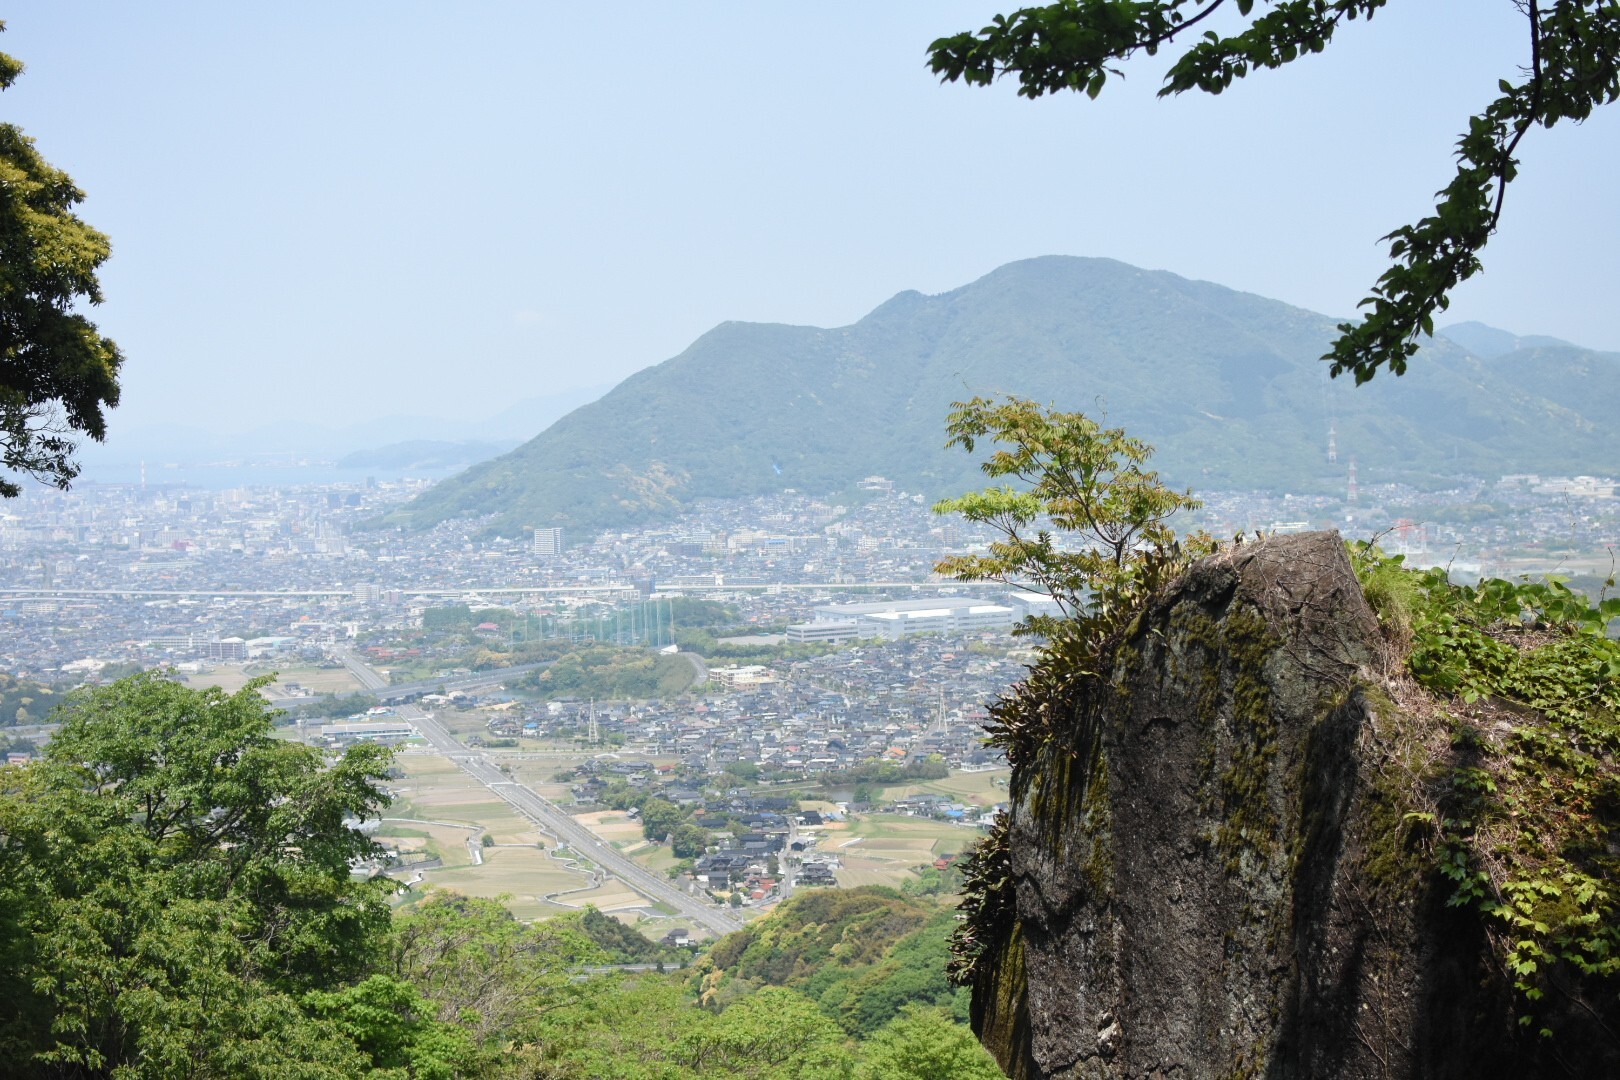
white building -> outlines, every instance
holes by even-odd
[[[340,742],[372,742],[393,743],[407,740],[417,737],[419,733],[413,725],[403,720],[368,720],[328,723],[319,727],[319,737]]]
[[[710,668],[708,672],[710,680],[722,687],[730,689],[761,685],[776,682],[776,676],[767,667],[760,665],[741,665],[735,666]]]
[[[534,554],[546,556],[554,556],[562,554],[564,549],[563,529],[559,527],[535,528],[533,540],[533,550]]]
[[[860,636],[859,624],[854,620],[819,620],[806,623],[790,624],[785,631],[786,640],[797,643],[827,643],[834,644],[855,639]]]
[[[789,640],[836,640],[830,637],[814,638],[816,626],[854,623],[855,637],[893,640],[919,633],[960,633],[1011,628],[1021,617],[1021,613],[1010,606],[969,597],[938,597],[928,599],[884,601],[862,604],[831,604],[814,607],[814,621],[789,628]]]

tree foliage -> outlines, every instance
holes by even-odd
[[[1351,552],[1366,595],[1389,636],[1405,650],[1407,668],[1417,682],[1438,696],[1452,717],[1453,759],[1428,797],[1429,807],[1406,816],[1426,830],[1437,871],[1451,883],[1450,905],[1480,911],[1499,955],[1523,996],[1523,1023],[1536,1022],[1545,995],[1583,980],[1601,984],[1609,994],[1620,984],[1620,855],[1613,840],[1620,830],[1620,646],[1607,629],[1620,615],[1620,599],[1601,594],[1595,604],[1560,581],[1523,582],[1489,579],[1469,588],[1451,583],[1443,569],[1413,570],[1369,545],[1357,544]]]
[[[550,667],[530,673],[516,684],[524,690],[544,699],[567,697],[611,699],[649,699],[674,697],[690,688],[696,676],[694,668],[685,658],[638,648],[596,645],[574,648],[564,653]]]
[[[1056,599],[1067,618],[1035,617],[1023,628],[1054,640],[1094,644],[1187,554],[1167,522],[1174,513],[1200,507],[1198,500],[1163,486],[1156,472],[1143,468],[1153,449],[1117,428],[1105,428],[1082,413],[1062,412],[1016,396],[999,401],[978,397],[958,403],[948,419],[949,443],[972,453],[982,439],[1002,444],[980,464],[991,480],[1015,481],[939,502],[933,509],[940,514],[957,514],[1000,533],[985,555],[948,556],[936,565],[939,573],[965,580],[992,580],[1036,588]],[[1207,548],[1207,536],[1192,540],[1190,551]]]
[[[72,457],[76,432],[100,441],[105,435],[104,407],[116,406],[119,397],[118,372],[122,362],[120,351],[76,307],[103,299],[95,273],[111,254],[108,239],[72,213],[85,196],[67,174],[49,165],[17,126],[0,123],[0,465],[65,489],[80,470]],[[20,61],[0,53],[0,90],[9,88],[24,69]],[[0,478],[0,496],[14,497],[21,491],[18,483]]]
[[[728,983],[712,962],[692,975],[591,975],[595,964],[674,959],[680,953],[593,909],[530,925],[518,922],[499,902],[433,890],[390,913],[391,882],[351,877],[351,861],[376,851],[354,824],[387,804],[378,784],[390,757],[385,749],[360,745],[338,760],[272,735],[272,715],[253,682],[236,695],[193,690],[150,673],[72,695],[43,761],[0,772],[0,1077],[144,1078],[471,1078],[838,1078],[889,1075],[887,1061],[931,1059],[907,1026],[886,1034],[870,1068],[861,1041],[912,1005],[960,1005],[941,975],[948,916],[886,890],[809,891],[716,949],[740,974]],[[943,1060],[956,1061],[966,1029],[930,1029]]]
[[[867,1043],[864,1058],[856,1075],[859,1080],[1000,1080],[1002,1073],[967,1026],[956,1021],[942,1010],[909,1006],[894,1020],[878,1031]]]
[[[387,804],[379,786],[388,752],[360,746],[330,766],[311,748],[275,739],[257,681],[230,697],[215,688],[198,692],[148,673],[75,695],[55,716],[61,723],[41,762],[0,776],[0,1042],[31,1076],[171,1076],[187,1061],[198,1075],[277,1075],[305,1060],[304,1075],[346,1075],[355,1050],[334,1028],[311,1019],[298,1005],[300,995],[341,985],[365,973],[388,917],[385,885],[351,880],[350,860],[373,853],[371,841],[348,825]]]
[[[1513,0],[1526,17],[1525,70],[1499,82],[1499,95],[1469,120],[1457,144],[1457,170],[1430,214],[1385,236],[1392,263],[1360,305],[1367,310],[1362,322],[1340,324],[1340,335],[1327,356],[1333,375],[1352,372],[1358,384],[1371,379],[1381,366],[1401,375],[1423,336],[1432,334],[1435,313],[1446,310],[1451,290],[1481,270],[1480,254],[1500,221],[1507,185],[1517,176],[1519,143],[1532,127],[1550,128],[1564,120],[1579,122],[1620,95],[1620,7],[1609,0]],[[1186,43],[1166,73],[1160,96],[1198,90],[1215,95],[1255,70],[1276,68],[1327,48],[1341,24],[1373,17],[1389,0],[1150,0],[1061,0],[997,16],[983,29],[938,39],[929,47],[932,70],[946,80],[983,86],[1006,74],[1016,77],[1021,95],[1033,98],[1063,90],[1080,90],[1095,99],[1123,60]],[[1232,33],[1209,29],[1206,20],[1224,8],[1243,21]]]

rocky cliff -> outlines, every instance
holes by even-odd
[[[1473,743],[1458,733],[1459,720],[1405,675],[1398,646],[1370,609],[1339,536],[1317,532],[1235,547],[1200,561],[1160,593],[1108,649],[1098,674],[1053,672],[1050,661],[999,708],[1004,724],[1018,729],[1011,813],[979,857],[965,938],[976,1031],[1014,1077],[1353,1077],[1620,1076],[1620,1012],[1614,996],[1560,975],[1530,1011],[1477,909],[1448,905],[1456,891],[1436,869],[1436,787]]]

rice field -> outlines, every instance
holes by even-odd
[[[450,888],[468,895],[491,898],[506,896],[506,905],[519,918],[539,918],[567,908],[544,900],[547,894],[577,889],[589,884],[588,875],[548,856],[555,841],[447,759],[433,754],[410,754],[395,759],[405,775],[390,785],[398,793],[377,834],[378,841],[402,850],[419,849],[444,859],[444,867],[423,871],[423,885]],[[470,838],[478,847],[481,865],[475,865],[466,843]],[[480,840],[486,832],[494,840],[495,847],[481,847]]]
[[[900,815],[873,814],[859,816],[823,829],[818,851],[836,853],[844,865],[834,874],[842,887],[852,887],[871,884],[898,887],[905,881],[915,877],[914,868],[947,853],[958,853],[978,839],[980,833],[975,829],[927,819]]]
[[[570,892],[585,884],[585,877],[550,858],[549,854],[531,846],[481,848],[483,863],[480,867],[467,864],[424,872],[423,885],[450,889],[471,896],[502,899],[506,907],[519,919],[542,918],[577,904],[576,897],[590,894],[580,893],[562,896],[556,904],[545,899],[549,894]]]

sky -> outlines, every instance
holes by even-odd
[[[168,428],[229,435],[269,425],[371,426],[398,436],[492,429],[488,418],[540,397],[591,392],[668,358],[726,319],[844,326],[903,289],[946,292],[1013,260],[1049,254],[1101,256],[1228,285],[1329,314],[1350,314],[1386,264],[1377,238],[1424,213],[1449,177],[1456,134],[1525,58],[1524,22],[1509,0],[1400,0],[1369,23],[1349,24],[1326,53],[1244,81],[1222,96],[1155,97],[1162,60],[1132,66],[1098,98],[1019,99],[1011,82],[984,89],[942,84],[925,68],[927,43],[1008,9],[990,2],[757,4],[350,3],[204,4],[28,0],[10,6],[0,48],[28,65],[0,108],[88,193],[80,213],[114,242],[94,319],[126,352],[123,403],[110,419],[110,445]],[[1620,160],[1620,112],[1530,135],[1484,275],[1464,287],[1440,325],[1468,319],[1620,351],[1620,201],[1609,197]]]

